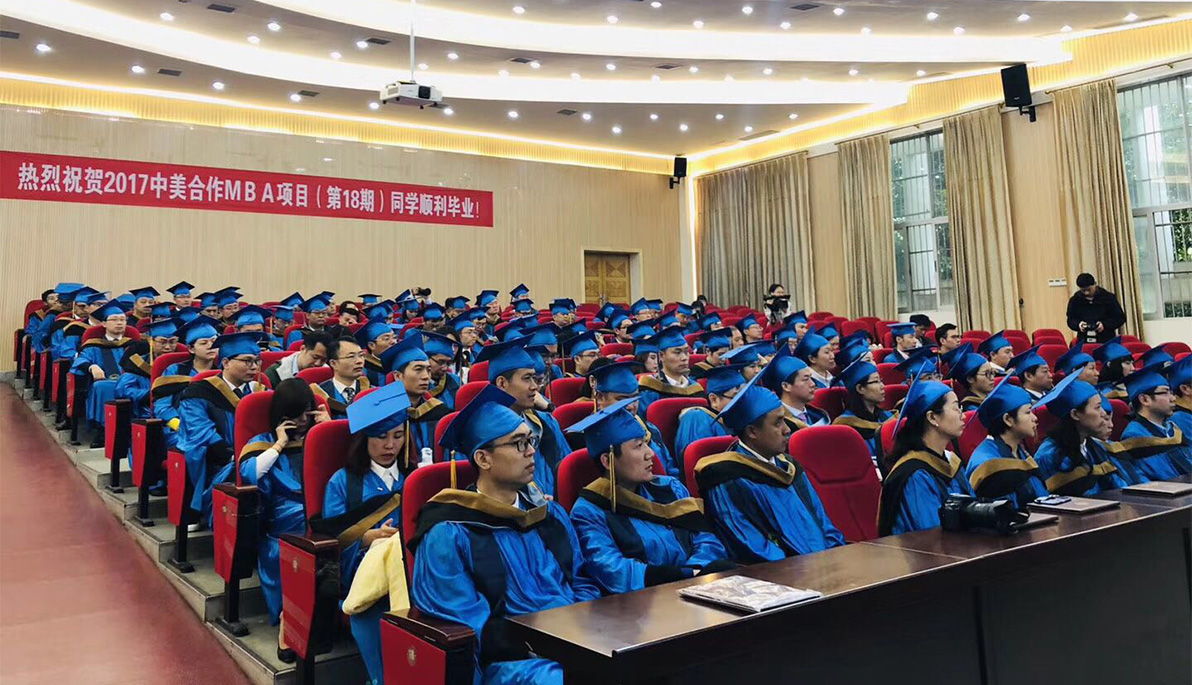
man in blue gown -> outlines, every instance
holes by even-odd
[[[91,316],[103,324],[104,334],[81,343],[79,351],[71,365],[70,372],[78,377],[87,389],[86,396],[86,418],[95,431],[91,445],[92,449],[102,447],[104,439],[104,403],[115,398],[116,385],[121,371],[120,363],[125,353],[125,349],[133,340],[125,336],[127,321],[123,306],[113,301],[96,310]]]
[[[420,332],[407,337],[384,352],[381,357],[386,372],[394,374],[394,383],[402,385],[407,395],[409,407],[407,411],[406,444],[409,451],[411,463],[430,464],[433,460],[436,427],[439,420],[451,412],[447,405],[430,394],[431,378],[430,363],[423,347],[423,338]]]
[[[697,351],[705,354],[705,358],[691,366],[692,377],[698,379],[705,377],[712,369],[725,363],[722,359],[722,355],[732,349],[732,338],[730,332],[724,329],[717,329],[702,333],[697,341]]]
[[[979,420],[989,434],[974,450],[965,468],[965,475],[976,495],[985,498],[1005,498],[1013,502],[1019,510],[1025,510],[1031,501],[1048,494],[1045,482],[1041,479],[1038,465],[1025,446],[1025,441],[1035,436],[1038,421],[1031,409],[1032,396],[1024,389],[1005,381],[996,387],[979,407],[973,420]]]
[[[1174,411],[1171,420],[1185,436],[1192,436],[1192,355],[1189,355],[1167,367],[1167,374],[1170,387],[1174,395]]]
[[[729,432],[717,418],[718,413],[730,402],[740,387],[747,383],[741,372],[745,365],[725,365],[716,366],[706,376],[708,407],[698,406],[685,408],[679,414],[675,437],[674,453],[677,464],[686,469],[686,452],[688,447],[698,440],[706,438],[728,436]]]
[[[455,410],[455,394],[463,384],[459,376],[452,372],[453,363],[457,356],[460,345],[455,339],[432,332],[422,332],[423,349],[428,359],[431,382],[429,393],[431,397],[443,403],[449,412]]]
[[[1169,480],[1192,472],[1192,436],[1185,435],[1171,419],[1175,409],[1175,399],[1169,382],[1163,374],[1163,363],[1157,363],[1126,376],[1125,383],[1129,401],[1133,412],[1131,420],[1123,431],[1120,442],[1111,446],[1111,452],[1120,459],[1128,459],[1141,474],[1152,480]]]
[[[180,407],[182,393],[198,373],[216,368],[218,349],[215,345],[218,335],[216,327],[219,323],[210,317],[199,316],[177,327],[178,340],[189,348],[191,355],[189,360],[168,365],[158,378],[152,380],[152,412],[154,417],[162,420],[165,425],[164,432],[168,448],[176,447],[181,422]]]
[[[788,345],[783,345],[763,371],[760,383],[778,396],[786,410],[785,419],[792,432],[813,426],[831,424],[831,419],[827,413],[811,405],[816,389],[811,370],[804,361],[794,356],[792,348]]]
[[[387,381],[387,374],[380,357],[398,341],[391,326],[384,317],[379,316],[371,319],[354,333],[354,338],[366,354],[365,358],[364,375],[368,380],[371,387],[379,387],[385,385]],[[383,313],[374,308],[369,311],[379,315]]]
[[[353,338],[333,339],[328,347],[328,363],[333,373],[333,377],[318,384],[312,384],[312,391],[326,399],[331,417],[336,420],[347,417],[347,409],[354,400],[357,395],[372,387],[364,372],[366,354]]]
[[[785,453],[790,433],[782,403],[774,393],[758,385],[759,375],[743,386],[720,413],[720,419],[738,439],[726,453],[704,457],[695,467],[696,479],[715,529],[735,560],[746,563],[777,560],[792,556],[811,553],[845,544],[844,538],[828,517],[816,492],[800,464]]]
[[[638,366],[636,362],[631,361],[620,363],[609,363],[590,370],[589,375],[595,411],[600,411],[609,406],[631,397],[636,399],[638,391],[638,381],[634,371]],[[661,431],[653,424],[644,420],[636,412],[636,406],[630,401],[628,408],[636,417],[645,434],[645,442],[657,456],[669,476],[681,478],[681,463],[674,457],[662,437]]]
[[[488,685],[509,684],[562,685],[563,676],[560,664],[533,656],[526,645],[513,637],[504,618],[554,608],[600,597],[600,589],[587,575],[579,541],[565,510],[528,486],[538,478],[533,435],[522,416],[510,409],[516,399],[490,385],[457,416],[443,437],[443,447],[465,455],[478,472],[476,486],[467,490],[446,489],[434,497],[422,508],[417,527],[407,544],[415,557],[411,591],[414,606],[430,615],[470,626],[476,635],[475,682]]]
[[[582,433],[589,457],[596,460],[603,475],[582,490],[570,513],[591,575],[606,593],[621,593],[734,567],[703,513],[703,502],[692,497],[677,478],[652,474],[653,457],[645,431],[629,406],[637,399],[630,396],[573,425],[568,432]]]
[[[642,376],[639,381],[641,390],[638,406],[638,413],[643,419],[647,418],[647,411],[650,404],[665,397],[703,397],[705,392],[702,386],[690,377],[690,349],[681,328],[675,326],[662,330],[650,340],[650,344],[658,350],[659,368],[656,374]]]
[[[1015,356],[1011,359],[1009,368],[1014,376],[1019,378],[1023,390],[1027,392],[1032,401],[1037,401],[1047,394],[1054,386],[1054,381],[1048,362],[1038,354],[1039,345],[1035,345],[1022,353]]]

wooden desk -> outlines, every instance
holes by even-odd
[[[1192,508],[1124,504],[1118,509],[1083,517],[1062,517],[1060,523],[1006,537],[923,531],[741,569],[737,573],[825,593],[820,600],[762,614],[745,616],[681,599],[674,590],[710,579],[695,579],[510,619],[516,631],[541,655],[563,663],[568,683],[843,683],[1047,683],[1188,683],[1192,668],[1192,575],[1187,544]]]
[[[1168,497],[1156,495],[1145,495],[1127,492],[1123,490],[1112,490],[1093,497],[1101,499],[1110,499],[1149,506],[1173,508],[1192,507],[1192,493],[1175,497]],[[1172,479],[1173,482],[1192,483],[1192,473]]]

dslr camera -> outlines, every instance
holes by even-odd
[[[1006,499],[984,500],[961,494],[949,494],[939,510],[941,525],[944,530],[953,531],[989,532],[1006,535],[1015,532],[1017,526],[1027,521],[1030,514],[1018,510],[1011,501]]]

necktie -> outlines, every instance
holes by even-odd
[[[248,386],[244,385],[234,389],[234,393],[236,394],[238,398],[243,399],[248,393]]]
[[[346,387],[342,392],[345,399],[345,404],[351,404],[357,392],[355,388],[351,387]]]

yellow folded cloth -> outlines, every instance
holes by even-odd
[[[390,612],[410,607],[403,551],[399,534],[373,542],[358,567],[343,606],[344,613],[351,615],[364,612],[388,593]]]
[[[167,426],[172,430],[177,431],[180,426],[180,419],[176,418],[172,418],[167,422]]]

